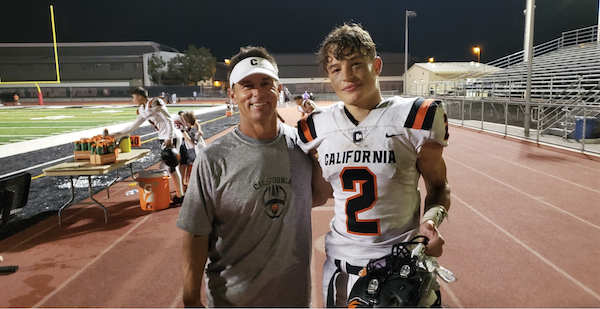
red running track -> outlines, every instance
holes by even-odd
[[[445,251],[439,262],[457,275],[458,282],[442,285],[443,307],[600,307],[600,268],[596,262],[600,253],[600,159],[575,153],[452,126],[449,147],[444,151],[452,193],[452,203],[449,220],[442,225],[441,231],[446,240]],[[1,265],[19,265],[20,269],[14,274],[0,276],[0,307],[182,307],[180,258],[181,250],[181,233],[174,225],[179,209],[169,209],[154,213],[141,211],[136,196],[126,196],[128,185],[120,183],[111,188],[111,198],[107,200],[105,190],[94,196],[108,207],[109,224],[104,224],[102,211],[96,206],[76,205],[63,212],[64,225],[59,226],[57,217],[52,217],[0,243],[0,251],[5,260]],[[320,284],[323,259],[323,238],[333,213],[332,205],[313,208],[313,236],[315,240],[313,264],[313,307],[323,307]],[[300,114],[292,108],[279,108],[280,114],[293,125]]]

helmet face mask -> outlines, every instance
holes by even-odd
[[[366,274],[362,271],[362,277],[357,280],[352,289],[348,301],[348,308],[369,307],[417,307],[421,298],[421,288],[424,281],[435,280],[435,274],[429,272],[425,269],[417,267],[416,257],[411,256],[411,252],[406,245],[412,245],[414,242],[395,244],[391,254],[370,261],[366,267]]]

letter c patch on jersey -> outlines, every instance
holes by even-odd
[[[306,117],[302,118],[298,123],[298,134],[303,143],[307,143],[313,140],[317,137],[316,132],[314,125],[312,114]]]
[[[431,130],[435,116],[436,109],[438,104],[434,99],[427,99],[420,97],[414,101],[409,114],[406,120],[404,127],[414,129]]]

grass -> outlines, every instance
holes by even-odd
[[[131,107],[119,107],[112,106],[100,108],[96,107],[72,108],[43,108],[35,109],[31,108],[17,109],[4,109],[0,110],[0,145],[2,145],[49,136],[73,132],[129,122],[133,121],[137,117],[136,112],[137,108]]]

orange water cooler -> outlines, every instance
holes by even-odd
[[[158,169],[160,170],[149,170],[140,172],[137,180],[139,183],[140,205],[142,210],[151,211],[155,211],[168,208],[170,204],[169,176],[166,170]]]

